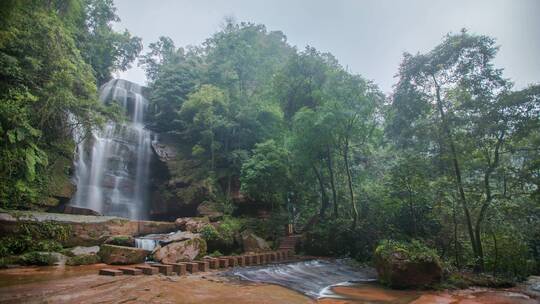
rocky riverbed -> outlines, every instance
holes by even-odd
[[[217,271],[196,275],[182,276],[130,276],[110,277],[96,275],[99,268],[111,267],[102,263],[90,266],[40,267],[25,267],[0,270],[0,303],[213,303],[322,303],[329,304],[360,303],[425,304],[429,303],[454,304],[502,304],[509,303],[528,304],[539,303],[537,298],[526,291],[524,286],[508,289],[469,288],[465,290],[449,291],[399,291],[386,289],[373,282],[345,284],[329,288],[317,298],[308,296],[282,286],[259,282],[252,282],[225,275]]]

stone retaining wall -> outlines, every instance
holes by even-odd
[[[38,225],[44,222],[53,222],[60,225],[64,225],[69,226],[70,236],[61,244],[66,247],[79,246],[89,246],[100,245],[109,237],[115,235],[126,235],[135,236],[158,233],[166,233],[178,230],[174,222],[140,221],[108,216],[93,216],[24,211],[17,211],[15,212],[0,212],[0,235],[5,236],[16,235],[23,224],[29,224]]]

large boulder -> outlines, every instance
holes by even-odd
[[[110,216],[93,216],[39,212],[21,211],[15,213],[5,212],[0,212],[0,235],[9,236],[15,236],[19,235],[21,229],[25,229],[28,225],[34,225],[39,229],[39,225],[48,225],[52,224],[65,227],[68,232],[68,236],[60,241],[64,247],[85,246],[93,246],[103,244],[110,236],[123,235],[134,236],[161,233],[166,233],[178,230],[174,222],[143,221],[131,220]]]
[[[85,247],[81,246],[78,246],[73,248],[64,250],[64,254],[67,256],[66,265],[74,266],[83,265],[87,265],[99,263],[101,259],[98,254],[100,247],[98,246]]]
[[[101,246],[98,254],[101,259],[101,261],[107,264],[114,264],[123,265],[132,264],[143,263],[150,252],[146,250],[138,248],[129,247],[112,245],[105,244]]]
[[[202,231],[203,227],[208,226],[209,222],[208,218],[202,217],[182,217],[184,218],[180,218],[176,219],[175,223],[177,228],[183,231],[186,231],[194,233],[198,233]]]
[[[252,232],[251,232],[247,230],[241,233],[241,239],[242,245],[244,252],[260,252],[267,251],[271,249],[267,242],[263,239],[259,237]]]
[[[177,232],[165,235],[160,240],[159,238],[159,242],[161,245],[165,245],[170,243],[193,239],[200,238],[200,235],[198,234],[187,231],[177,231]]]
[[[175,263],[185,261],[191,261],[197,258],[205,255],[207,248],[205,240],[196,235],[192,238],[187,239],[180,241],[176,241],[163,246],[159,246],[154,250],[153,255],[154,260],[158,261],[162,263]]]
[[[383,241],[376,249],[374,259],[380,282],[392,288],[416,288],[428,286],[438,282],[440,282],[443,272],[440,259],[436,252],[417,241],[409,243],[405,243],[393,241]]]

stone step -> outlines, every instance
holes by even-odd
[[[245,262],[245,256],[235,256],[236,260],[236,264],[241,267],[246,265]]]
[[[187,271],[193,274],[193,273],[197,273],[198,271],[198,263],[189,262],[184,264],[186,264],[186,267]]]
[[[219,260],[219,267],[222,268],[227,268],[229,265],[229,260],[226,258],[221,258],[217,259]]]
[[[143,274],[147,275],[151,275],[158,274],[159,270],[158,268],[145,265],[141,266],[137,266],[134,268],[141,269],[143,273]]]
[[[128,275],[142,275],[143,273],[141,269],[128,267],[124,267],[117,269],[121,271],[122,271],[123,274]]]
[[[123,272],[119,270],[113,269],[100,269],[99,271],[99,275],[117,276],[119,276],[123,274]]]
[[[165,265],[171,265],[172,267],[172,271],[178,275],[186,275],[187,271],[187,268],[186,263],[165,263]]]
[[[228,259],[228,263],[229,267],[234,267],[238,265],[237,262],[237,260],[235,256],[230,256],[226,257]]]
[[[202,272],[208,272],[210,270],[210,266],[208,261],[197,261],[198,265],[198,270]]]
[[[210,269],[218,269],[219,267],[219,260],[215,258],[209,258],[205,260],[209,262]]]
[[[172,275],[173,269],[173,265],[157,264],[152,264],[151,267],[155,267],[158,268],[160,274],[161,273],[165,275],[168,276]]]

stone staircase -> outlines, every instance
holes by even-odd
[[[276,251],[249,254],[234,256],[227,256],[215,258],[206,258],[198,261],[175,263],[166,263],[162,264],[156,263],[147,263],[128,267],[106,268],[99,270],[100,275],[116,276],[123,275],[153,275],[160,274],[168,276],[175,274],[181,276],[189,274],[193,274],[199,272],[207,272],[213,270],[226,269],[230,267],[243,266],[262,265],[270,263],[276,263],[292,261],[294,252],[287,249],[280,249]]]
[[[286,250],[291,251],[294,253],[296,245],[301,237],[301,235],[290,235],[285,237],[284,237],[280,240],[280,244],[278,250]]]

